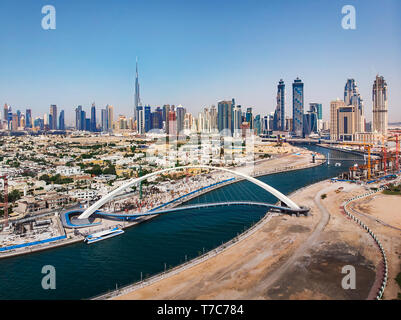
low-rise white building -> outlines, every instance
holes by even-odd
[[[82,172],[81,168],[77,166],[73,167],[63,166],[57,166],[56,169],[56,174],[59,174],[63,176],[69,176],[82,174]]]
[[[69,191],[70,198],[71,197],[78,200],[90,200],[94,199],[97,195],[99,193],[95,190],[89,189],[76,189]]]

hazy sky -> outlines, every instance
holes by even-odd
[[[372,85],[376,74],[384,75],[389,87],[389,121],[401,121],[401,0],[363,0],[358,1],[316,0],[265,0],[261,1],[243,0],[162,0],[158,1],[88,0],[80,1],[0,0],[0,72],[0,101],[24,112],[27,107],[32,108],[34,117],[49,112],[49,104],[57,104],[59,109],[65,109],[67,121],[73,119],[75,106],[82,105],[87,112],[94,101],[99,109],[110,103],[114,106],[116,114],[133,115],[135,59],[138,55],[142,103],[153,107],[165,104],[181,104],[194,114],[219,100],[235,98],[243,107],[254,107],[255,112],[264,115],[274,110],[278,80],[282,77],[286,84],[286,114],[292,116],[291,84],[298,75],[305,84],[305,104],[307,109],[310,102],[323,103],[324,115],[328,119],[330,100],[343,97],[344,86],[347,78],[355,78],[365,103],[366,118],[371,119],[372,99]],[[342,7],[348,3],[356,7],[356,30],[345,30],[341,27]],[[42,30],[42,7],[48,3],[56,7],[56,30]]]

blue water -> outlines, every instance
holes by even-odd
[[[141,271],[144,277],[163,271],[166,263],[167,268],[177,265],[217,246],[240,233],[257,221],[266,213],[266,209],[260,207],[235,206],[231,207],[219,207],[190,210],[164,215],[129,229],[123,235],[90,245],[81,243],[0,261],[0,299],[78,299],[89,298],[116,288],[140,280]],[[290,193],[306,185],[335,176],[354,163],[348,161],[341,167],[324,165],[303,170],[261,177],[260,179],[286,194]],[[188,203],[240,200],[253,200],[274,203],[278,200],[260,188],[246,181],[242,181],[216,190],[192,200]],[[41,284],[43,275],[41,271],[44,265],[53,265],[56,269],[56,290],[43,290]],[[314,146],[306,146],[310,149],[326,154],[330,152],[331,157],[356,158],[357,156],[335,151],[331,151]]]

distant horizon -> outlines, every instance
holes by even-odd
[[[401,121],[401,73],[401,2],[396,0],[373,1],[307,1],[301,2],[251,1],[210,1],[156,0],[149,2],[134,1],[130,2],[98,0],[94,3],[55,0],[51,3],[56,8],[57,26],[55,30],[43,30],[41,26],[43,2],[2,0],[0,4],[0,18],[7,28],[0,31],[0,39],[4,48],[1,53],[0,68],[5,76],[0,79],[0,103],[12,105],[13,111],[31,109],[34,118],[49,113],[50,105],[55,104],[59,110],[65,110],[66,125],[73,125],[75,108],[80,104],[87,113],[94,101],[97,108],[97,118],[107,104],[113,105],[116,117],[120,114],[131,117],[134,113],[135,62],[138,57],[142,105],[149,105],[153,108],[167,104],[182,105],[195,116],[206,107],[217,105],[218,101],[233,99],[245,109],[252,106],[254,114],[267,115],[275,110],[278,81],[283,78],[286,86],[286,116],[292,117],[292,83],[298,76],[304,83],[304,111],[309,110],[309,103],[322,103],[324,119],[329,120],[329,102],[338,98],[343,99],[344,87],[348,78],[355,79],[364,103],[366,120],[372,120],[372,86],[377,74],[384,77],[388,85],[389,99],[389,120]],[[354,5],[356,10],[356,30],[346,30],[341,27],[342,7],[348,4]]]

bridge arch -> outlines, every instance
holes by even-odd
[[[174,167],[160,170],[152,173],[150,173],[144,176],[133,179],[125,184],[112,191],[96,202],[84,211],[79,217],[79,219],[86,219],[96,212],[102,206],[126,189],[140,182],[149,178],[160,174],[166,172],[183,169],[194,168],[214,170],[218,170],[230,173],[245,179],[256,185],[257,185],[273,195],[284,203],[290,208],[294,210],[300,210],[301,208],[294,202],[286,196],[274,188],[263,182],[246,174],[229,169],[225,168],[202,165],[190,165],[188,166]]]

